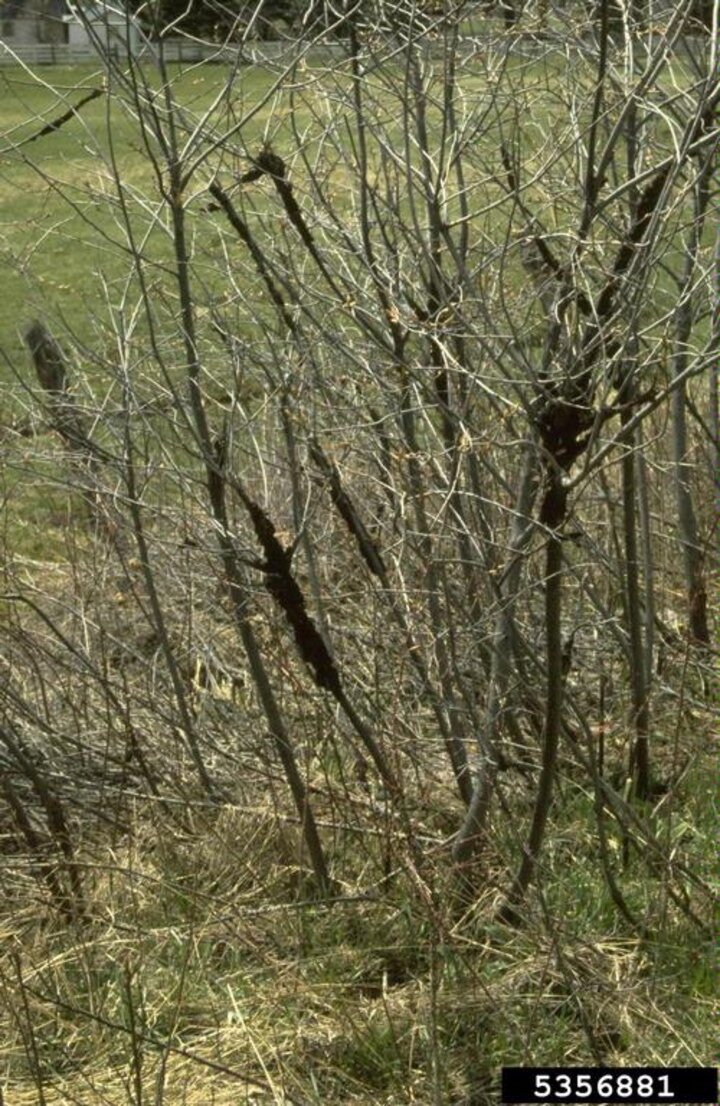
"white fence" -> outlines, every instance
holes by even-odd
[[[208,60],[229,63],[240,61],[245,64],[262,65],[280,61],[289,62],[298,57],[303,47],[298,43],[285,41],[263,42],[251,42],[235,46],[214,45],[185,39],[166,40],[161,47],[165,61],[194,63]],[[102,60],[97,50],[90,44],[33,44],[13,47],[11,43],[0,40],[0,66],[21,64],[33,66],[38,65],[53,65],[96,64]],[[313,60],[330,60],[335,57],[342,57],[347,48],[340,43],[327,43],[311,49]],[[148,44],[141,49],[137,55],[139,59],[152,62],[157,55],[158,46]],[[122,55],[122,43],[111,47],[116,56]]]
[[[60,64],[66,65],[98,61],[98,54],[88,45],[48,44],[32,44],[13,47],[11,43],[0,40],[0,65],[13,65],[19,63],[29,65]]]
[[[330,64],[347,56],[347,45],[340,42],[319,43],[309,47],[300,41],[249,42],[232,46],[213,45],[185,39],[165,40],[162,46],[163,57],[166,62],[194,63],[208,61],[255,66],[289,64],[303,56],[312,64]],[[0,40],[0,67],[21,64],[30,66],[47,65],[101,64],[103,60],[99,52],[90,44],[52,44],[13,46]],[[492,39],[494,46],[519,52],[537,53],[538,44],[531,35],[524,42],[519,36],[511,43],[504,43],[496,37]],[[136,54],[136,59],[152,64],[158,53],[158,44],[146,44]],[[480,39],[474,38],[457,44],[461,54],[472,54],[478,47]],[[423,45],[428,53],[442,55],[442,44],[430,42]],[[122,42],[110,47],[114,57],[122,57],[124,53]]]
[[[289,64],[301,56],[316,64],[329,64],[347,55],[347,45],[340,42],[317,43],[308,50],[306,44],[299,41],[252,41],[239,45],[216,45],[178,38],[164,41],[162,45],[164,59],[168,62],[192,63],[206,61],[251,65]],[[0,40],[0,67],[10,65],[64,65],[101,63],[101,56],[91,44],[38,44],[13,47],[10,43]],[[560,35],[515,35],[505,40],[498,35],[474,36],[461,40],[457,48],[466,56],[491,43],[495,49],[504,49],[513,53],[533,55],[566,47]],[[703,37],[684,36],[676,45],[676,51],[701,49]],[[141,60],[152,63],[157,56],[158,44],[146,43],[137,55]],[[583,51],[595,47],[594,39],[574,42],[576,49]],[[442,54],[442,44],[428,42],[423,45],[428,52]],[[117,53],[122,51],[122,42],[110,48]],[[636,44],[636,50],[641,49],[641,44]]]

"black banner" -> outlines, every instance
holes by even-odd
[[[689,1104],[718,1104],[717,1068],[611,1068],[507,1067],[502,1069],[502,1089],[501,1100],[502,1104],[565,1103],[615,1104],[623,1103],[627,1106],[640,1106],[646,1104],[671,1104],[678,1106]]]

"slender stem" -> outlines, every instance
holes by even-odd
[[[648,736],[649,732],[649,701],[645,675],[646,670],[644,657],[637,532],[637,498],[635,458],[634,454],[635,436],[631,435],[626,442],[626,449],[622,463],[624,562],[628,630],[630,641],[630,677],[635,737],[631,758],[631,775],[634,779],[636,795],[640,798],[647,798],[650,788]]]
[[[563,556],[561,537],[556,529],[548,538],[545,565],[545,615],[547,683],[542,764],[532,820],[519,870],[498,915],[501,920],[516,924],[519,920],[518,908],[533,878],[544,837],[553,794],[562,717],[563,687],[562,628],[561,624]]]

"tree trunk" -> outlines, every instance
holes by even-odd
[[[672,395],[672,447],[675,470],[675,486],[678,516],[678,531],[682,554],[688,610],[690,639],[705,645],[710,643],[707,614],[707,596],[704,575],[704,559],[699,537],[692,492],[692,477],[693,469],[687,432],[687,394],[685,382],[677,383]],[[694,321],[692,286],[709,197],[709,186],[713,163],[711,158],[701,172],[696,186],[693,224],[685,244],[685,263],[675,321],[675,346],[672,361],[673,380],[679,380],[687,367],[689,343]],[[717,410],[717,392],[711,399],[711,421]],[[713,358],[713,375],[717,383],[717,359]]]
[[[682,553],[688,611],[689,631],[692,640],[705,645],[710,643],[707,613],[707,597],[703,568],[703,555],[698,538],[698,531],[691,489],[693,466],[689,459],[686,420],[686,393],[685,384],[676,387],[672,395],[672,442],[675,467],[675,482],[678,516],[678,529]],[[678,372],[677,363],[684,355],[678,352],[675,359],[675,371]]]
[[[516,508],[510,538],[510,556],[499,591],[500,606],[493,635],[491,670],[484,722],[484,731],[478,733],[478,767],[471,802],[462,825],[453,843],[453,858],[456,863],[465,864],[481,851],[484,842],[487,819],[497,779],[503,721],[503,717],[508,708],[508,687],[512,666],[513,643],[512,638],[513,613],[519,587],[523,563],[523,551],[534,529],[529,523],[538,484],[538,461],[535,443],[529,443],[517,493]]]
[[[647,798],[649,791],[649,754],[648,749],[649,715],[648,691],[646,683],[643,642],[637,531],[637,501],[635,451],[635,438],[631,437],[626,442],[622,465],[624,561],[626,596],[626,613],[630,643],[630,678],[633,715],[634,741],[631,756],[630,770],[635,786],[635,792],[639,798]],[[621,418],[624,424],[631,416],[627,407]],[[623,397],[627,404],[631,391],[623,388]]]
[[[519,870],[499,914],[501,920],[515,924],[519,922],[518,908],[534,876],[553,796],[562,713],[563,687],[563,652],[561,619],[562,607],[562,541],[559,531],[566,514],[565,494],[561,487],[562,476],[558,471],[549,475],[551,486],[548,495],[556,491],[562,504],[559,516],[553,519],[553,530],[548,538],[545,561],[545,616],[547,680],[542,765],[533,815]]]
[[[653,677],[653,662],[655,647],[655,622],[656,614],[655,591],[655,579],[648,480],[648,468],[643,447],[643,435],[642,426],[637,429],[636,478],[638,494],[638,514],[642,568],[643,590],[643,605],[644,661],[646,689],[649,695]]]

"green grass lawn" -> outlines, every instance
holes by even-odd
[[[172,245],[159,185],[126,93],[98,97],[59,130],[28,142],[43,127],[104,82],[104,73],[95,67],[42,67],[34,74],[20,67],[0,70],[0,258],[4,274],[0,311],[0,379],[7,383],[28,371],[20,334],[27,320],[40,315],[103,357],[113,345],[111,315],[137,294],[115,175],[121,180],[133,231],[148,263],[148,279],[154,289],[173,300]],[[189,185],[189,221],[197,276],[207,293],[228,293],[218,234],[222,219],[206,215],[206,184],[216,169],[226,185],[248,168],[248,157],[269,137],[278,151],[295,151],[297,137],[309,165],[319,165],[333,191],[337,215],[353,217],[357,196],[346,163],[354,145],[343,125],[347,89],[339,72],[326,80],[310,67],[301,71],[305,88],[272,93],[274,77],[269,71],[250,67],[236,75],[228,92],[226,65],[170,66],[171,94],[182,109],[181,142],[206,110],[214,105],[192,150],[200,152],[250,112],[250,117],[221,154],[213,151]],[[471,150],[466,172],[478,180],[470,204],[474,211],[503,197],[497,178],[499,144],[521,134],[525,199],[549,229],[576,226],[578,197],[565,187],[573,169],[574,125],[562,100],[564,62],[552,56],[537,62],[511,61],[503,75],[496,103]],[[401,114],[402,70],[369,74],[365,79],[366,97],[378,96],[384,141],[400,152],[405,144]],[[481,60],[461,72],[461,111],[479,112],[492,91]],[[505,235],[511,204],[474,226],[478,241]],[[281,211],[271,188],[262,188],[252,194],[252,203],[258,211]],[[307,167],[298,164],[293,174],[296,191],[302,196]],[[433,94],[442,101],[442,73],[438,73]],[[590,87],[594,69],[576,78]],[[147,75],[150,88],[159,87],[156,71]],[[688,76],[678,64],[674,79],[683,82]],[[450,218],[458,208],[449,198]]]
[[[135,233],[152,263],[149,277],[167,287],[165,264],[171,260],[171,241],[166,231],[167,217],[137,122],[114,93],[91,102],[60,130],[28,142],[46,123],[64,113],[92,89],[103,86],[103,72],[91,67],[46,67],[33,74],[19,68],[0,70],[0,255],[5,271],[4,292],[0,305],[0,380],[25,372],[26,357],[19,334],[25,322],[35,316],[61,320],[61,326],[81,342],[102,350],[112,306],[120,300],[131,265],[126,249],[126,230],[117,197],[116,173],[122,180]],[[272,137],[275,149],[292,148],[291,126],[302,138],[306,158],[325,157],[339,212],[348,211],[351,197],[345,165],[347,134],[330,131],[346,109],[332,95],[334,81],[310,83],[291,103],[288,92],[265,99],[275,78],[267,71],[249,68],[236,77],[230,97],[221,95],[228,75],[226,66],[171,67],[172,92],[189,125],[219,96],[206,132],[221,133],[256,105],[263,105],[231,142],[229,155],[211,155],[208,168],[222,167],[225,182],[247,168],[246,152],[255,152],[265,138]],[[216,223],[206,216],[192,222],[197,250],[207,260],[197,271],[208,288],[223,290],[211,244]],[[386,101],[390,114],[383,124],[387,140],[401,150],[404,139],[397,99]],[[487,92],[481,73],[465,75],[470,111]],[[189,189],[198,196],[190,211],[201,216],[207,175],[203,166]],[[378,77],[366,78],[367,95],[378,95]],[[492,134],[482,140],[494,156],[496,137]],[[542,67],[537,74],[538,82],[554,80]],[[478,202],[487,195],[487,181],[479,187]]]
[[[0,311],[0,378],[6,392],[5,424],[34,408],[27,390],[37,384],[20,334],[31,318],[43,318],[75,351],[76,373],[93,408],[106,411],[120,404],[116,369],[120,347],[133,362],[133,385],[155,400],[161,384],[157,361],[148,350],[148,324],[128,243],[126,216],[139,249],[162,352],[171,375],[184,372],[169,211],[160,191],[168,176],[162,163],[157,178],[126,91],[96,98],[57,131],[29,140],[106,80],[102,70],[87,66],[0,69],[0,258],[4,272]],[[185,141],[202,114],[212,108],[193,150],[200,154],[245,116],[249,117],[222,152],[213,149],[188,186],[187,218],[203,365],[214,395],[228,390],[229,358],[213,327],[215,309],[233,335],[253,340],[277,319],[245,249],[218,212],[208,212],[207,185],[214,170],[231,190],[267,137],[276,151],[293,157],[292,184],[325,250],[341,246],[346,265],[353,266],[341,232],[359,242],[356,142],[343,120],[349,109],[347,75],[304,68],[294,90],[274,91],[274,74],[255,67],[240,71],[227,91],[228,67],[208,64],[168,70],[173,98],[180,107],[180,141]],[[525,277],[514,250],[484,269],[483,252],[496,250],[526,219],[505,196],[498,178],[498,144],[514,135],[522,147],[524,200],[550,230],[572,230],[577,224],[580,190],[566,187],[574,156],[574,124],[563,103],[563,65],[553,55],[542,61],[511,60],[502,78],[499,97],[467,155],[467,181],[471,181],[472,247],[477,253],[483,296],[497,296],[491,289],[502,284],[502,308],[526,334],[543,321],[521,291]],[[254,223],[264,247],[295,263],[294,234],[268,181],[232,193]],[[387,147],[405,156],[402,69],[370,72],[363,85]],[[64,503],[36,472],[31,480],[19,475],[14,486],[23,488],[20,518],[39,519],[61,515]],[[481,116],[491,94],[482,59],[461,73],[460,110]],[[418,198],[405,195],[401,171],[387,187],[397,189],[398,211],[412,225]],[[34,557],[45,543],[32,526],[23,525],[14,543]],[[670,312],[676,291],[671,277],[659,269],[656,286]],[[333,212],[316,207],[308,174],[316,170]],[[411,270],[424,215],[416,236],[400,242],[401,264]],[[439,73],[430,98],[429,124],[439,136],[436,114],[443,87]],[[371,171],[384,189],[375,135],[370,143]],[[319,280],[302,256],[292,281]],[[592,67],[575,78],[589,101]],[[613,255],[612,230],[598,229],[600,246],[608,238],[606,258]],[[331,305],[343,326],[353,324],[341,305]],[[160,90],[155,70],[146,75],[151,92]],[[446,208],[451,219],[460,209],[451,194]],[[133,328],[133,343],[119,341],[119,331]],[[685,81],[689,74],[678,64],[674,78]],[[560,235],[560,257],[570,246]],[[118,179],[127,208],[119,203]],[[360,266],[360,284],[368,278]]]
[[[126,230],[117,196],[115,173],[122,179],[136,237],[157,267],[171,260],[171,249],[158,184],[142,146],[139,126],[114,95],[100,97],[83,108],[80,115],[55,132],[28,142],[45,124],[61,115],[90,91],[103,85],[103,73],[92,67],[50,68],[32,75],[18,68],[0,70],[0,256],[5,274],[0,309],[0,347],[3,356],[2,379],[24,372],[26,359],[19,334],[24,324],[35,316],[59,320],[79,341],[95,345],[106,329],[112,307],[117,304],[132,268],[126,248]],[[225,68],[208,66],[185,71],[172,66],[172,94],[193,119],[223,87]],[[251,69],[237,85],[247,103],[260,99],[272,81],[269,73]],[[259,117],[249,129],[256,134],[263,124]],[[219,124],[227,113],[224,106],[215,114]]]
[[[60,130],[28,144],[21,144],[68,108],[64,104],[77,102],[91,89],[102,85],[102,73],[87,66],[41,72],[43,83],[21,70],[7,69],[0,73],[2,93],[2,154],[0,158],[0,241],[5,279],[5,293],[0,304],[0,343],[14,368],[23,355],[18,333],[29,317],[62,314],[71,328],[88,334],[88,312],[100,308],[99,274],[103,269],[111,275],[119,269],[117,253],[102,237],[112,232],[112,219],[104,208],[91,202],[106,187],[103,157],[108,150],[103,138],[106,127],[106,106],[102,99],[87,105],[81,119],[74,119]],[[119,147],[129,147],[131,133],[118,111],[113,113]],[[133,155],[128,148],[122,155],[125,170],[131,170]],[[73,201],[75,211],[60,196],[61,189]]]

